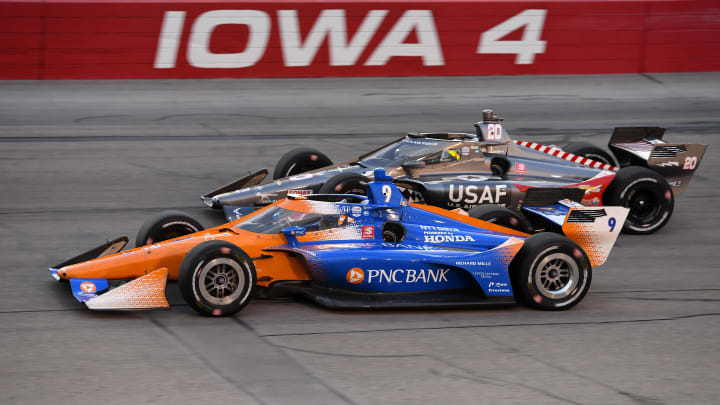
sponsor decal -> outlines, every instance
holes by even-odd
[[[306,196],[312,194],[312,190],[298,189],[292,189],[294,190],[289,190],[287,193],[288,196],[295,196],[293,197]]]
[[[424,235],[424,242],[429,243],[435,243],[456,242],[475,242],[474,238],[468,235],[460,235],[449,234],[445,235]]]
[[[406,138],[404,141],[404,143],[426,146],[437,146],[439,142],[435,142],[426,140],[420,140],[416,139]]]
[[[679,167],[680,165],[680,163],[676,161],[668,161],[670,162],[666,162],[658,163],[657,166],[660,167]]]
[[[510,292],[509,289],[508,283],[504,282],[495,282],[491,281],[488,285],[488,292],[493,293],[506,293]]]
[[[353,206],[351,212],[352,216],[357,217],[359,217],[362,213],[362,207],[358,206]]]
[[[80,284],[80,289],[85,293],[94,293],[98,290],[95,284],[91,282],[87,281]]]
[[[468,156],[470,154],[470,150],[469,147],[462,147],[461,150],[462,155],[464,156]]]
[[[525,174],[526,172],[526,167],[525,163],[520,162],[516,162],[515,165],[515,171],[519,174]]]
[[[568,199],[562,199],[564,200],[560,200],[559,203],[565,206],[570,208],[577,207],[583,207],[583,204],[581,204],[575,201]]]
[[[362,229],[361,236],[362,234],[362,239],[373,239],[374,237],[374,226],[363,226]]]
[[[346,276],[347,281],[352,284],[361,284],[365,277],[364,271],[360,268],[351,268],[347,273]]]
[[[473,272],[473,274],[475,277],[483,279],[495,278],[499,277],[499,273],[497,272],[477,271]]]
[[[442,227],[426,225],[420,225],[420,228],[425,231],[457,231],[455,232],[461,231],[457,228],[451,227]]]
[[[503,184],[498,184],[494,186],[486,185],[485,186],[454,184],[449,184],[449,205],[453,207],[466,208],[470,208],[476,205],[491,203],[496,204],[504,203],[508,195],[507,190],[507,185]]]
[[[447,282],[447,274],[451,269],[396,269],[392,270],[378,269],[371,269],[367,270],[367,284],[377,283],[380,284],[384,283],[393,284],[412,284],[421,282],[423,283],[436,282],[434,283]]]
[[[457,151],[452,149],[448,149],[448,154],[456,160],[460,160],[461,158],[461,154]]]
[[[383,242],[381,245],[384,247],[399,248],[417,250],[426,250],[430,251],[443,250],[445,249],[429,245],[419,245],[403,243],[399,244],[387,242]]]
[[[674,180],[676,181],[672,181],[668,182],[669,185],[673,187],[677,187],[683,184],[681,180]]]
[[[493,264],[489,261],[459,261],[455,263],[458,266],[490,266]]]
[[[304,173],[296,175],[288,178],[288,180],[293,181],[306,180],[311,178],[315,175],[308,173]]]
[[[601,192],[602,188],[602,185],[594,185],[596,186],[588,185],[579,185],[578,188],[584,190],[585,190],[585,194],[589,194],[594,193]]]

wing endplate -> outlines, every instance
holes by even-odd
[[[108,292],[88,300],[85,302],[88,308],[94,310],[127,310],[161,308],[167,308],[169,305],[165,295],[165,291],[168,275],[168,268],[160,268],[143,276],[131,281]]]
[[[609,206],[605,207],[570,207],[562,226],[563,234],[580,245],[589,257],[592,266],[599,266],[605,262],[621,231],[629,211],[628,207]]]

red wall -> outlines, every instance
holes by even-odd
[[[720,70],[720,0],[678,1],[562,1],[345,1],[268,1],[264,2],[151,0],[139,2],[123,1],[6,1],[0,0],[0,79],[58,79],[367,76],[622,73],[702,71]],[[484,36],[489,47],[478,54],[479,42]],[[497,26],[515,17],[516,27]],[[495,52],[502,51],[524,51],[526,56]],[[494,33],[500,42],[489,40]]]

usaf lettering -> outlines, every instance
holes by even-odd
[[[492,190],[492,186],[482,186],[482,190],[479,190],[480,186],[472,185],[460,185],[450,184],[449,189],[449,200],[454,203],[478,204],[493,203],[498,204],[501,200],[501,198],[507,196],[507,185],[501,184],[494,185],[494,194]]]

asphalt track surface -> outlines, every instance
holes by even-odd
[[[57,404],[212,403],[267,404],[510,403],[575,404],[717,404],[720,397],[720,260],[718,200],[720,196],[720,73],[658,75],[265,80],[0,82],[0,404]],[[199,316],[183,303],[174,284],[168,287],[171,311],[92,313],[73,300],[68,286],[51,281],[46,268],[117,235],[134,236],[145,218],[165,208],[181,208],[210,226],[220,219],[201,205],[198,196],[255,168],[272,166],[282,153],[297,146],[316,146],[339,162],[410,131],[469,131],[487,106],[505,118],[505,127],[513,137],[550,144],[580,139],[603,145],[616,125],[666,125],[667,139],[711,145],[686,194],[678,198],[672,220],[660,233],[645,237],[622,235],[606,265],[596,269],[591,290],[580,305],[565,312],[541,312],[520,307],[488,310],[338,312],[295,301],[254,301],[234,318],[213,319]]]

